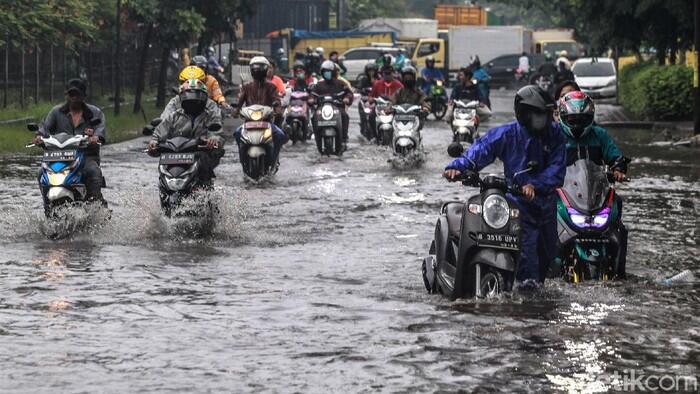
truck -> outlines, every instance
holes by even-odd
[[[488,15],[487,10],[479,6],[466,5],[438,4],[434,8],[434,19],[437,20],[439,29],[447,29],[453,26],[469,25],[476,26],[483,26],[488,24]]]
[[[524,52],[530,53],[532,46],[532,31],[522,26],[451,26],[448,30],[448,66],[451,74],[470,64],[473,56],[478,56],[483,65],[491,60],[503,55],[520,54]]]
[[[545,29],[535,30],[533,33],[533,41],[534,45],[533,52],[539,54],[549,53],[552,57],[556,58],[560,52],[565,50],[569,58],[575,59],[582,54],[582,47],[574,39],[574,29],[561,29]]]
[[[413,41],[426,38],[437,38],[438,30],[438,21],[431,19],[407,18],[376,18],[361,20],[358,27],[358,31],[369,32],[384,32],[389,31],[394,32],[397,36],[399,41]]]

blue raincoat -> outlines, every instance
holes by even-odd
[[[421,70],[421,76],[424,80],[422,87],[423,92],[429,95],[431,85],[433,85],[436,80],[444,80],[444,75],[440,69],[436,68],[430,69],[426,67]]]
[[[479,171],[497,159],[502,160],[506,182],[510,185],[514,184],[513,175],[527,167],[528,162],[536,160],[539,164],[538,170],[519,175],[515,181],[517,185],[533,184],[536,197],[531,202],[520,196],[510,196],[520,209],[521,232],[521,257],[516,275],[519,281],[532,279],[543,282],[550,264],[556,256],[557,228],[556,215],[556,189],[562,186],[566,172],[566,139],[558,124],[553,123],[548,131],[541,137],[533,137],[519,122],[512,122],[493,129],[474,143],[470,149],[450,163],[446,169]]]

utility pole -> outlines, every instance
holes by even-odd
[[[120,69],[121,47],[120,35],[121,27],[121,0],[116,0],[116,13],[115,20],[116,36],[115,51],[114,62],[115,74],[114,111],[114,115],[117,116],[120,114],[120,102],[121,80],[121,67]]]
[[[700,59],[700,0],[695,0],[695,35],[695,66],[696,66],[694,82],[695,107],[694,114],[694,135],[700,135]]]

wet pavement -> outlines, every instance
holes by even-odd
[[[450,134],[444,122],[428,122],[423,134],[428,159],[421,168],[397,171],[387,161],[390,151],[361,141],[352,108],[351,144],[343,159],[321,158],[311,144],[285,147],[280,171],[273,181],[258,186],[245,183],[232,145],[217,172],[215,195],[222,213],[211,237],[197,240],[179,236],[176,226],[160,217],[157,198],[157,160],[142,153],[143,139],[103,148],[103,168],[109,187],[104,192],[114,213],[105,225],[88,226],[67,240],[51,241],[42,234],[40,197],[35,184],[36,159],[2,157],[0,201],[0,392],[395,392],[418,391],[591,392],[615,389],[624,373],[700,376],[700,284],[659,285],[657,281],[689,268],[698,276],[698,207],[700,168],[696,150],[651,147],[649,130],[611,130],[625,154],[634,158],[631,168],[632,181],[618,188],[625,201],[624,219],[630,229],[629,281],[571,286],[555,279],[547,283],[545,294],[532,298],[510,297],[489,301],[464,300],[452,303],[424,291],[419,265],[428,248],[440,205],[447,200],[461,200],[475,191],[441,180]],[[496,92],[492,125],[511,118],[512,97]]]

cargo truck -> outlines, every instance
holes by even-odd
[[[439,4],[434,7],[434,19],[437,20],[439,29],[447,29],[453,26],[467,25],[480,26],[487,25],[488,21],[487,11],[483,8],[479,6],[442,4]]]
[[[582,55],[582,47],[574,40],[574,30],[570,29],[543,29],[533,31],[533,41],[534,45],[533,52],[539,54],[549,53],[554,58],[558,57],[561,51],[566,51],[569,58],[574,59]]]

